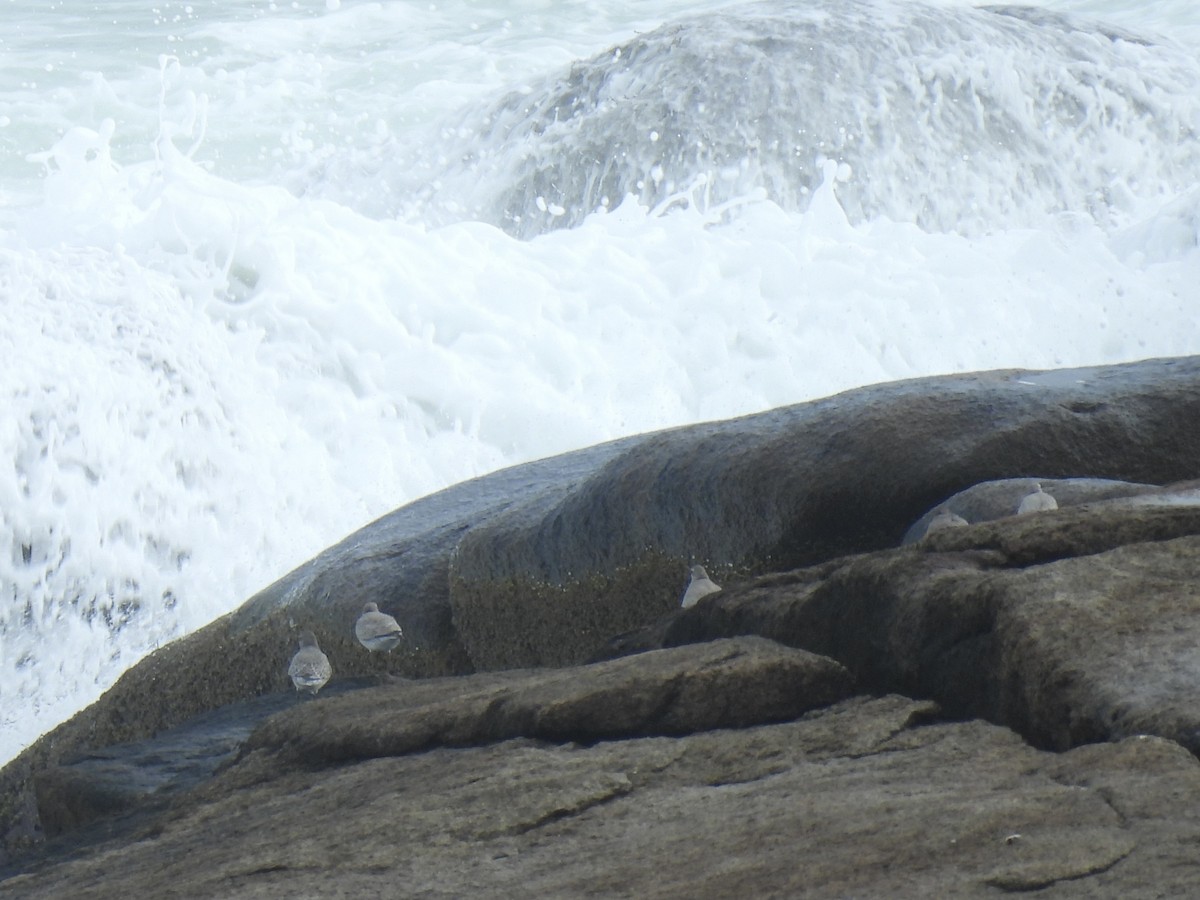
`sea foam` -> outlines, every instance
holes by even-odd
[[[487,109],[507,108],[514,85],[549,90],[571,66],[658,28],[638,3],[585,7],[357,4],[292,7],[171,7],[146,20],[139,4],[113,4],[114,25],[79,17],[96,28],[75,61],[52,42],[56,20],[30,6],[28,31],[5,37],[20,65],[0,75],[8,123],[0,131],[0,373],[0,760],[84,705],[148,650],[201,626],[356,527],[420,495],[498,467],[645,430],[743,414],[894,378],[996,367],[1090,365],[1199,350],[1197,218],[1187,153],[1134,116],[1114,131],[1122,165],[1120,200],[1098,212],[1084,186],[1054,209],[1039,201],[987,226],[987,201],[961,224],[927,221],[902,204],[886,157],[807,145],[795,161],[808,194],[775,193],[769,178],[697,199],[685,167],[664,166],[676,189],[625,196],[560,228],[521,230],[506,215],[517,196],[524,217],[580,206],[503,163],[504,176],[467,178],[442,197],[411,195],[393,164],[432,134],[447,136],[426,159],[454,182],[460,143],[502,154],[451,127]],[[1162,91],[1187,74],[1187,53],[1172,45],[1138,76]],[[978,66],[957,35],[938,66],[970,83]],[[1050,156],[1064,185],[1081,176],[1060,134]],[[1113,76],[1112,39],[1101,35],[1089,64]],[[529,171],[558,164],[552,140]],[[952,185],[970,166],[933,170]],[[676,3],[661,14],[699,11],[694,3]],[[1193,99],[1171,111],[1181,128]],[[458,214],[441,203],[457,191]]]
[[[1197,167],[1200,114],[1195,57],[1168,40],[1027,7],[942,8],[887,0],[833,0],[800,3],[768,0],[685,17],[553,73],[479,106],[415,142],[393,141],[359,193],[363,208],[439,221],[480,218],[524,237],[572,225],[631,196],[650,208],[692,202],[707,208],[760,191],[787,210],[804,210],[820,177],[821,159],[834,159],[859,174],[839,191],[842,205],[854,222],[881,217],[917,223],[925,229],[969,233],[1036,224],[1063,210],[1085,213],[1106,225],[1122,221],[1141,198],[1160,203],[1191,183]],[[355,183],[351,173],[337,169],[338,192]]]

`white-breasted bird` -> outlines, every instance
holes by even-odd
[[[710,579],[703,565],[693,565],[690,569],[690,580],[681,601],[681,606],[686,609],[693,606],[703,597],[721,590],[721,587]]]
[[[363,611],[355,623],[355,633],[358,640],[368,651],[389,651],[399,644],[403,637],[402,629],[394,617],[379,611],[376,602],[369,602],[364,605]]]
[[[1058,509],[1058,504],[1054,497],[1044,491],[1040,483],[1036,483],[1034,491],[1023,497],[1019,504],[1017,512],[1018,515],[1042,511]]]
[[[326,684],[332,675],[332,667],[327,657],[320,649],[312,631],[304,631],[299,638],[299,649],[290,662],[288,673],[297,691],[302,691],[316,695],[320,688]]]

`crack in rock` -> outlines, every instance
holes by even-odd
[[[512,836],[521,835],[564,819],[577,817],[589,811],[632,793],[635,788],[633,784],[627,777],[622,776],[610,783],[610,789],[603,793],[587,797],[570,806],[562,806],[546,812],[531,821],[514,823],[503,829],[479,834],[477,839],[488,840],[502,836]]]

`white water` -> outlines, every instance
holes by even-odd
[[[971,11],[969,4],[811,0],[785,19],[822,27],[821,53],[805,55],[803,36],[755,61],[739,55],[768,15],[759,7],[733,19],[695,20],[707,10],[741,11],[731,2],[410,2],[198,0],[158,3],[0,0],[0,750],[0,762],[92,700],[147,651],[214,618],[366,521],[428,492],[499,467],[639,431],[763,410],[879,380],[998,367],[1088,365],[1200,352],[1200,141],[1200,9],[1189,0],[1048,2],[1043,7],[1101,19],[1154,40],[1151,46]],[[612,75],[579,117],[551,116],[572,63],[596,59],[580,76]],[[685,21],[676,56],[663,56],[654,28]],[[643,54],[634,70],[606,68],[618,44]]]

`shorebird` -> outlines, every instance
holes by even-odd
[[[311,631],[304,631],[299,638],[299,649],[290,662],[288,673],[297,691],[303,691],[315,695],[330,678],[332,673],[332,668],[328,659],[318,646],[316,638]]]
[[[1058,504],[1053,496],[1043,491],[1041,484],[1036,482],[1034,491],[1023,497],[1019,504],[1017,511],[1018,515],[1048,510],[1058,509]]]
[[[935,532],[949,528],[965,526],[969,524],[965,518],[954,513],[944,505],[937,508],[934,515],[928,522],[923,536],[927,536]]]
[[[399,644],[403,637],[402,629],[394,617],[380,612],[375,602],[366,603],[360,616],[355,623],[355,634],[359,642],[369,651],[389,651]]]
[[[693,606],[703,597],[721,590],[720,586],[710,579],[703,565],[693,565],[690,569],[690,580],[681,601],[681,606],[686,609]]]

